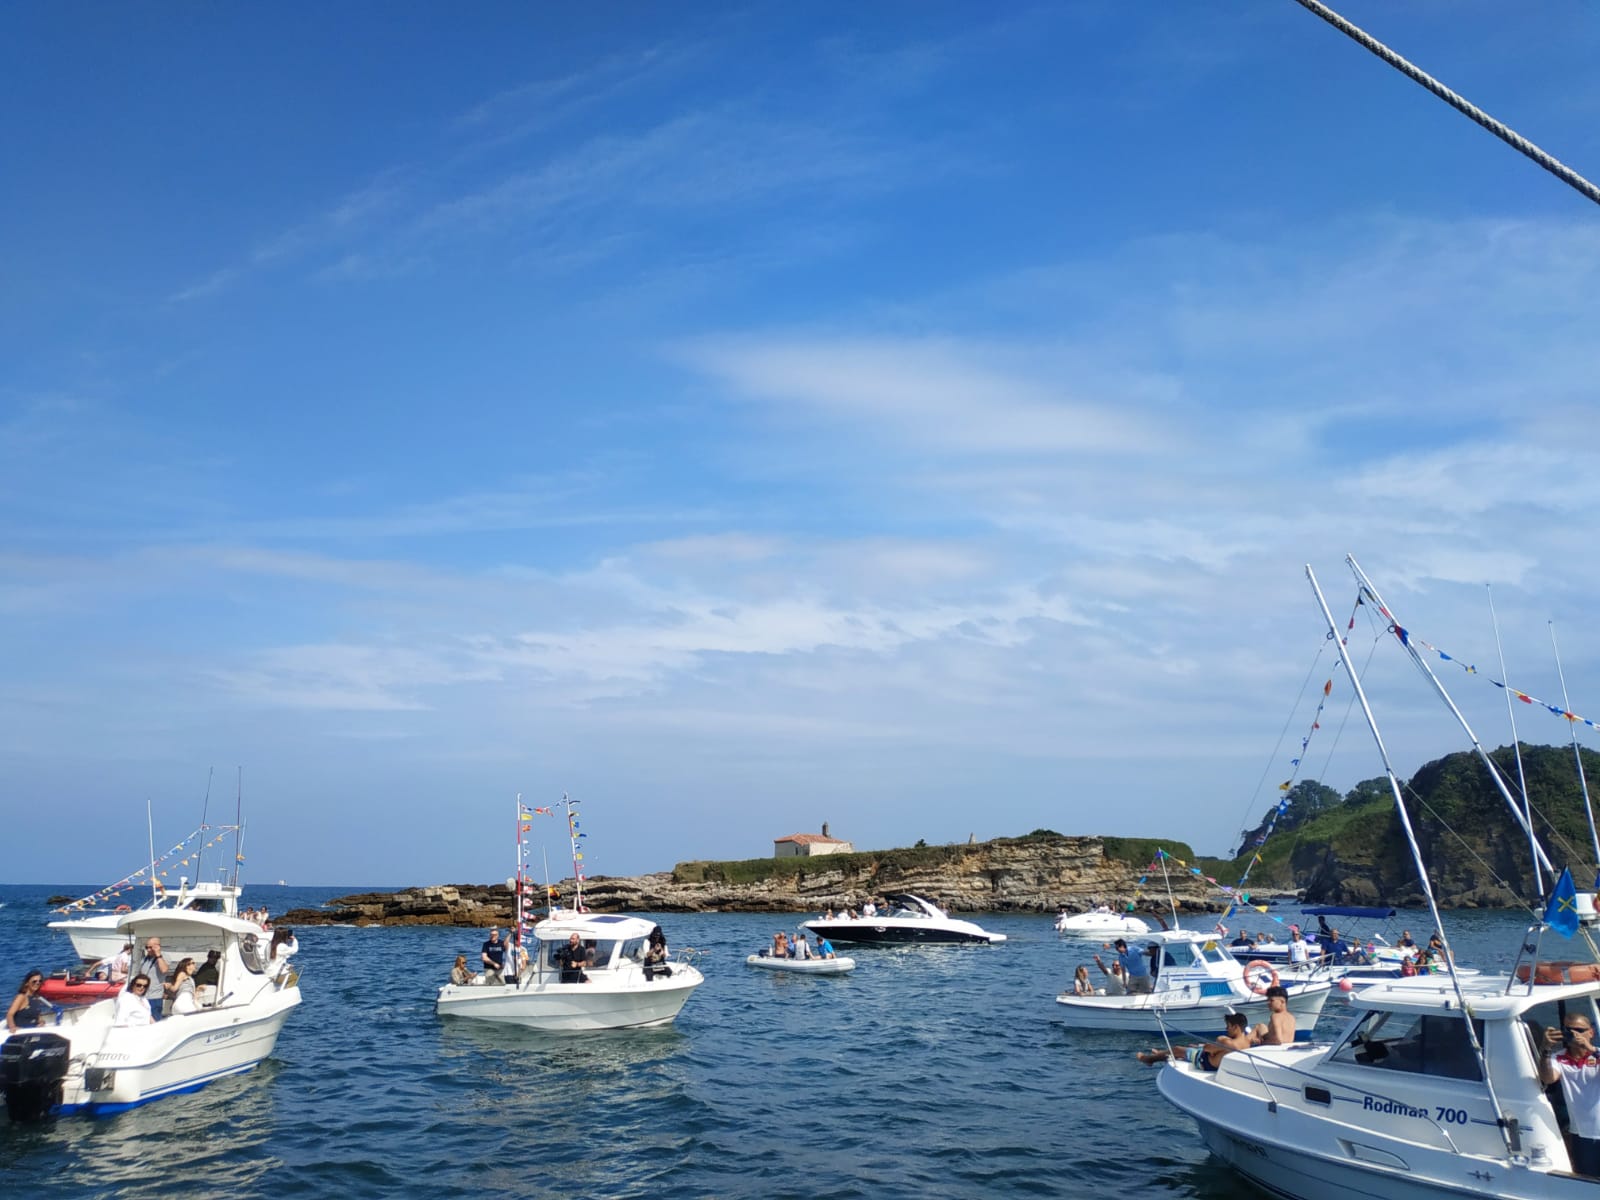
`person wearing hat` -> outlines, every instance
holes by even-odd
[[[481,959],[484,969],[484,983],[488,985],[502,984],[506,950],[506,945],[501,940],[498,927],[491,929],[490,936],[481,947]]]

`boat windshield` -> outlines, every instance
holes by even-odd
[[[1203,957],[1208,961],[1214,963],[1224,963],[1230,961],[1231,956],[1217,941],[1213,940],[1205,943],[1201,951]]]
[[[616,939],[584,939],[583,944],[588,952],[587,969],[591,970],[610,967],[619,943]],[[541,962],[547,969],[559,969],[562,965],[562,952],[568,943],[565,939],[542,940]]]
[[[1448,1015],[1382,1011],[1369,1012],[1352,1030],[1332,1056],[1331,1061],[1384,1070],[1476,1081],[1482,1080],[1481,1066],[1472,1050],[1462,1015],[1454,1013]],[[1473,1020],[1474,1029],[1481,1045],[1483,1036],[1483,1021]]]

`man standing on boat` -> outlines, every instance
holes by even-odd
[[[1124,978],[1128,993],[1148,993],[1152,991],[1152,979],[1149,966],[1143,954],[1137,951],[1130,950],[1125,940],[1119,937],[1114,943],[1117,958],[1123,968]]]
[[[142,960],[138,972],[145,976],[149,987],[145,998],[149,1004],[153,1018],[157,1019],[161,1016],[165,997],[165,982],[171,970],[163,956],[159,939],[152,937],[147,939]]]
[[[485,973],[485,985],[503,984],[503,973],[506,950],[506,945],[501,941],[499,928],[493,928],[488,939],[481,947],[481,958]]]
[[[1561,1029],[1552,1028],[1546,1031],[1544,1051],[1540,1061],[1540,1080],[1547,1086],[1559,1079],[1567,1105],[1571,1130],[1570,1149],[1574,1172],[1589,1176],[1600,1176],[1600,1059],[1593,1042],[1593,1027],[1588,1017],[1579,1012],[1569,1012],[1563,1017]]]

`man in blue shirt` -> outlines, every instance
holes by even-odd
[[[1124,970],[1128,992],[1133,993],[1149,993],[1152,989],[1152,980],[1147,962],[1143,954],[1129,949],[1124,939],[1118,938],[1114,944],[1116,955]]]

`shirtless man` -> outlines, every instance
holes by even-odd
[[[1255,1044],[1244,1014],[1230,1011],[1225,1017],[1226,1032],[1215,1041],[1196,1046],[1182,1046],[1173,1048],[1179,1057],[1189,1060],[1200,1070],[1215,1071],[1222,1057],[1235,1050],[1248,1050]],[[1166,1061],[1173,1055],[1165,1050],[1152,1050],[1136,1053],[1136,1058],[1147,1065],[1155,1065]]]
[[[1296,1025],[1294,1015],[1287,1010],[1287,989],[1279,984],[1268,988],[1266,993],[1269,1009],[1269,1021],[1256,1025],[1251,1031],[1253,1045],[1288,1045],[1295,1041]]]

